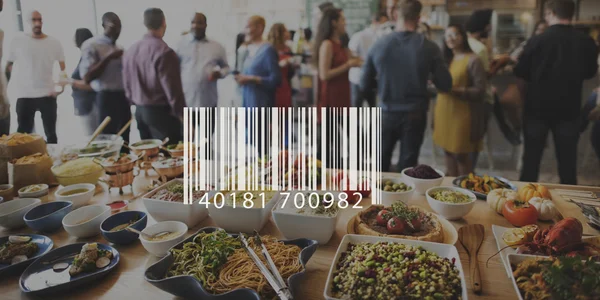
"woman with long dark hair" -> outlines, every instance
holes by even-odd
[[[483,124],[484,98],[486,87],[486,72],[480,59],[470,48],[467,35],[461,26],[451,25],[446,30],[443,50],[453,81],[453,89],[448,93],[439,93],[434,113],[434,130],[433,137],[434,143],[444,149],[446,158],[447,175],[452,176],[464,175],[473,172],[473,163],[468,154],[481,151],[483,137],[485,133]]]
[[[74,100],[74,108],[76,116],[80,116],[83,122],[85,133],[91,136],[99,124],[97,109],[95,103],[96,93],[89,84],[85,83],[79,71],[79,65],[81,62],[81,58],[71,77],[72,79],[70,82],[72,86],[72,96]],[[78,28],[75,33],[75,37],[74,38],[76,46],[80,49],[84,42],[93,37],[92,32],[86,28]]]
[[[360,59],[351,57],[349,49],[345,48],[340,38],[345,34],[345,18],[342,10],[334,8],[328,8],[323,13],[322,17],[319,22],[314,44],[313,57],[314,66],[318,69],[319,82],[318,89],[319,93],[317,103],[318,108],[350,107],[351,105],[349,74],[349,69],[353,67],[360,67],[362,63]],[[337,133],[341,120],[332,120],[332,118],[327,118],[326,127],[327,136],[325,140],[330,141],[339,141],[336,145],[332,144],[328,145],[328,155],[326,160],[326,164],[331,167],[340,167],[341,140]],[[338,157],[335,162],[332,157]],[[319,123],[322,117],[319,116]],[[318,153],[319,157],[323,153]],[[319,114],[322,110],[318,109]],[[318,150],[322,149],[319,145]]]
[[[282,80],[276,91],[275,107],[292,107],[292,91],[290,81],[288,80],[288,76],[292,71],[291,54],[291,49],[286,45],[286,41],[289,34],[284,24],[280,23],[277,23],[272,26],[268,35],[268,40],[278,53],[279,57],[279,64]]]

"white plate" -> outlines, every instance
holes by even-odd
[[[503,233],[507,230],[513,228],[509,228],[496,225],[492,225],[492,231],[494,235],[499,252],[501,248],[505,248],[499,254],[504,265],[508,276],[510,279],[512,276],[512,271],[510,263],[508,258],[510,254],[523,256],[528,257],[533,257],[531,255],[517,254],[516,249],[510,247],[506,244],[502,238]],[[589,239],[591,240],[597,237],[584,237],[583,239],[584,241]]]
[[[532,259],[536,259],[545,258],[547,257],[531,255],[517,254],[509,254],[507,257],[508,266],[508,270],[510,270],[510,274],[509,276],[511,279],[512,284],[519,299],[519,300],[523,300],[522,296],[516,283],[516,279],[512,275],[512,269],[510,265],[513,264],[517,265],[518,264],[526,260]]]
[[[331,264],[324,292],[325,299],[330,300],[340,300],[330,295],[331,285],[333,279],[332,276],[335,271],[335,268],[342,252],[346,251],[349,243],[366,243],[386,242],[399,243],[416,247],[420,246],[429,251],[436,253],[438,256],[450,259],[455,259],[455,264],[459,271],[461,281],[462,295],[462,299],[467,300],[468,298],[468,294],[465,277],[458,252],[455,246],[444,244],[394,238],[362,235],[348,234],[343,237],[343,238],[336,252],[336,254]]]

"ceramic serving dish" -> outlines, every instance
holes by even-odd
[[[272,214],[274,222],[285,238],[289,239],[302,238],[306,238],[316,240],[320,244],[327,244],[335,232],[336,225],[340,214],[341,209],[333,216],[302,214],[298,212],[301,209],[310,209],[310,207],[316,207],[316,201],[309,199],[311,195],[305,196],[310,192],[303,192],[297,191],[289,193],[288,201],[285,201],[286,194],[284,192],[280,193],[280,198],[277,204],[273,207]],[[330,192],[335,199],[339,199],[341,192]],[[295,199],[300,199],[301,195],[297,194],[305,194],[303,203]],[[317,194],[326,193],[319,190]],[[313,203],[309,203],[311,200]]]
[[[68,201],[73,203],[73,208],[76,209],[88,204],[90,202],[94,195],[96,188],[95,184],[86,183],[81,184],[76,184],[65,187],[58,189],[55,193],[55,199],[58,201]],[[71,195],[66,195],[64,194],[76,190],[86,191],[79,193]]]
[[[110,207],[103,205],[90,205],[75,210],[66,215],[63,219],[62,222],[64,229],[72,236],[79,238],[91,237],[100,234],[100,224],[111,215]]]
[[[0,279],[6,275],[16,274],[23,271],[23,270],[38,258],[52,250],[54,244],[52,240],[48,237],[43,235],[31,234],[19,234],[16,236],[25,236],[30,237],[32,242],[38,245],[38,252],[26,260],[22,262],[15,264],[0,264]],[[0,237],[0,246],[4,245],[8,240],[10,236]]]
[[[435,253],[441,257],[451,259],[449,260],[455,259],[455,264],[459,271],[461,282],[462,292],[461,299],[468,299],[468,291],[466,285],[465,276],[458,252],[455,246],[444,244],[402,239],[383,237],[348,234],[344,236],[340,244],[332,261],[324,292],[324,298],[327,300],[341,300],[330,295],[333,281],[333,274],[337,269],[337,265],[343,252],[347,250],[349,243],[373,243],[382,242],[397,243],[414,246],[415,247],[422,247],[427,250]]]
[[[122,230],[111,232],[112,229],[120,225],[132,222],[131,227],[141,232],[147,225],[147,217],[146,213],[139,211],[125,211],[113,215],[104,220],[100,226],[101,233],[106,240],[114,244],[125,245],[130,244],[138,240],[139,234],[131,232],[127,230]]]
[[[208,206],[208,210],[211,217],[219,227],[224,228],[227,232],[236,233],[251,233],[255,231],[260,231],[268,221],[271,214],[271,211],[278,201],[280,197],[280,193],[275,191],[263,191],[273,197],[268,197],[265,193],[265,204],[263,208],[261,200],[257,201],[251,208],[246,208],[239,204],[235,207],[223,203],[225,199],[233,197],[230,193],[215,194]],[[237,194],[246,193],[245,191],[236,191]],[[252,193],[264,193],[261,191],[256,191]]]
[[[394,184],[398,184],[403,183],[407,185],[410,189],[410,190],[402,192],[393,192],[381,190],[377,187],[373,190],[377,191],[381,198],[381,203],[386,206],[390,206],[394,203],[400,201],[408,205],[408,202],[412,197],[415,191],[415,184],[411,181],[405,179],[395,178],[384,178],[380,180],[383,183],[389,181],[393,182]]]
[[[152,199],[155,194],[164,189],[176,184],[184,184],[184,179],[174,179],[162,185],[143,196],[143,202],[147,211],[157,222],[168,221],[177,221],[185,223],[190,229],[208,217],[209,212],[206,204],[196,203],[201,199],[194,199],[194,204],[190,205],[187,205],[182,202],[174,202],[155,199]],[[206,199],[211,199],[216,192],[209,191]]]
[[[25,226],[25,221],[23,218],[26,213],[34,207],[40,204],[42,200],[35,198],[23,198],[10,201],[8,201],[0,204],[0,226],[1,226],[7,229],[14,229],[19,228]]]
[[[517,187],[508,180],[502,177],[496,176],[490,176],[507,185],[509,189],[511,189],[516,191]],[[456,178],[452,181],[452,184],[457,187],[460,187],[460,184],[462,180],[468,177],[468,175],[464,175]],[[478,199],[482,199],[483,200],[487,199],[487,194],[482,193],[474,191],[470,191],[474,193]]]
[[[434,212],[448,220],[456,220],[461,218],[468,214],[472,209],[475,205],[476,197],[471,191],[465,189],[454,187],[436,187],[430,189],[426,191],[426,198],[428,203]],[[460,193],[465,195],[469,197],[469,202],[463,203],[453,203],[445,202],[437,200],[430,195],[438,191],[447,190]]]
[[[402,176],[408,180],[408,181],[413,183],[415,188],[415,192],[421,195],[424,195],[428,189],[439,186],[442,184],[445,174],[445,173],[438,169],[434,169],[441,177],[433,179],[423,179],[412,177],[406,174],[405,172],[413,168],[407,168],[401,171]]]
[[[26,269],[21,276],[19,283],[22,293],[38,296],[52,294],[56,294],[66,291],[88,284],[92,285],[105,276],[116,267],[120,259],[119,251],[110,246],[98,243],[98,248],[104,250],[111,251],[113,255],[109,265],[103,268],[90,272],[77,274],[76,276],[70,276],[68,268],[60,272],[55,272],[52,267],[58,263],[64,262],[70,265],[73,261],[75,255],[79,254],[85,243],[76,243],[53,250],[39,258]]]
[[[189,228],[184,223],[176,221],[166,221],[164,222],[160,222],[144,229],[142,232],[149,235],[154,235],[163,232],[170,232],[174,234],[167,239],[154,241],[145,239],[147,238],[143,235],[140,236],[140,240],[143,246],[147,251],[155,256],[160,257],[166,256],[171,248],[183,240]]]
[[[249,289],[237,289],[223,294],[215,295],[211,294],[204,289],[201,282],[192,276],[178,276],[165,278],[167,271],[174,261],[173,255],[170,252],[166,257],[146,269],[144,276],[148,282],[162,290],[176,296],[188,299],[238,300],[259,300],[260,298],[256,291]],[[286,244],[293,244],[298,246],[302,249],[299,260],[303,267],[303,271],[292,275],[287,279],[287,284],[292,294],[295,294],[300,287],[301,278],[305,273],[307,263],[317,249],[317,242],[313,240],[303,239],[283,241]],[[185,240],[173,247],[179,249],[187,242],[191,242],[198,233],[205,232],[209,233],[220,229],[213,227],[208,227],[202,229]]]
[[[35,207],[28,211],[23,217],[24,220],[28,227],[34,230],[42,232],[52,232],[57,230],[62,227],[62,219],[72,210],[73,206],[72,202],[60,201],[55,201],[53,202],[45,203]]]

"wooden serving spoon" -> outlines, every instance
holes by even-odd
[[[461,227],[458,231],[458,237],[460,242],[466,250],[469,256],[469,270],[472,286],[474,293],[479,294],[482,292],[481,278],[477,256],[484,239],[485,231],[484,226],[480,224],[472,224]]]

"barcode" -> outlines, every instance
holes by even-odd
[[[236,108],[221,107],[217,108],[184,108],[184,199],[186,204],[192,204],[190,196],[194,190],[241,191],[371,191],[372,204],[380,204],[380,190],[375,188],[380,181],[381,159],[381,110],[377,108]]]

